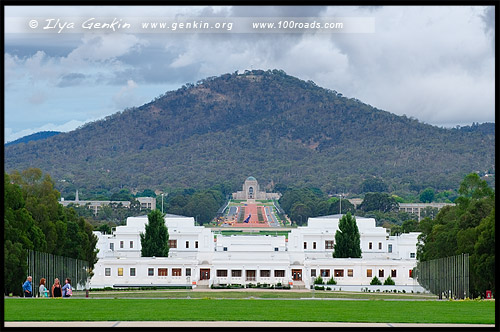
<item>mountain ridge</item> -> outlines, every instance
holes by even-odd
[[[118,188],[125,186],[138,189],[164,187],[205,187],[226,181],[239,186],[250,173],[264,183],[271,182],[289,185],[310,185],[319,187],[326,191],[337,191],[343,188],[354,192],[364,177],[377,176],[387,180],[393,190],[417,190],[428,185],[439,189],[456,188],[464,175],[473,171],[494,170],[494,133],[491,129],[482,131],[473,126],[470,131],[439,128],[405,116],[398,116],[363,103],[355,98],[347,98],[333,90],[321,88],[311,81],[303,81],[280,70],[254,70],[208,78],[166,93],[139,107],[131,108],[85,125],[69,133],[63,133],[45,140],[5,148],[5,169],[22,169],[30,165],[37,165],[58,180],[65,180],[64,184],[59,184],[59,190],[71,190],[77,186],[91,188]]]

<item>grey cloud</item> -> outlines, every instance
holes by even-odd
[[[282,17],[313,17],[318,16],[328,8],[325,6],[232,6],[231,9],[231,16],[240,17]]]
[[[79,73],[70,73],[61,77],[60,81],[58,82],[57,87],[65,87],[76,86],[81,84],[85,81],[86,75]]]
[[[484,13],[481,17],[485,25],[485,32],[488,33],[491,31],[493,34],[495,30],[495,7],[493,6],[487,6]]]

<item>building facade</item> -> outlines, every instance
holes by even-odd
[[[88,206],[89,209],[93,210],[94,215],[97,215],[98,211],[104,206],[111,205],[122,206],[128,208],[132,205],[130,201],[108,201],[86,200],[80,200],[79,198],[78,189],[75,196],[75,200],[65,200],[61,196],[61,200],[59,203],[64,206],[71,204],[82,206]],[[136,197],[140,204],[140,210],[144,210],[147,209],[152,210],[156,209],[156,198],[152,197]]]
[[[429,203],[399,203],[399,211],[405,212],[413,214],[419,219],[416,220],[420,221],[423,219],[422,216],[422,211],[426,209],[427,208],[434,208],[438,210],[446,206],[455,206],[455,204],[453,203],[438,203],[433,202]]]
[[[300,288],[309,288],[320,275],[326,281],[333,277],[337,283],[336,287],[350,288],[359,291],[370,284],[375,275],[383,282],[389,275],[395,282],[397,287],[405,287],[409,291],[424,291],[412,277],[412,270],[416,265],[416,246],[418,233],[409,233],[391,237],[383,227],[376,227],[374,218],[356,217],[361,239],[362,258],[332,258],[340,215],[310,218],[307,226],[299,227],[291,230],[287,237],[283,235],[237,235],[225,236],[203,226],[195,226],[193,218],[173,215],[165,215],[165,222],[169,232],[169,243],[170,249],[168,257],[141,257],[140,233],[145,231],[145,226],[148,221],[147,216],[129,217],[126,226],[119,226],[109,235],[94,232],[99,238],[97,245],[99,250],[98,258],[90,284],[90,288],[117,287],[160,286],[185,286],[204,287],[233,284],[247,285],[251,283],[291,285]]]
[[[254,177],[250,176],[245,181],[243,185],[242,191],[238,191],[232,194],[233,199],[238,200],[266,200],[277,199],[281,198],[279,193],[266,193],[265,191],[261,191],[258,182]]]

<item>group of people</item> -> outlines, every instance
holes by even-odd
[[[66,277],[65,281],[65,285],[61,286],[59,279],[55,277],[54,283],[51,288],[51,297],[56,298],[68,297],[72,296],[72,292],[71,279]],[[22,287],[24,293],[24,297],[33,297],[32,276],[28,276],[25,282]],[[46,281],[46,278],[41,278],[39,286],[39,297],[49,297],[49,292],[45,285]]]

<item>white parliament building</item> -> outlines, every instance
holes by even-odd
[[[332,258],[340,215],[309,218],[308,225],[291,229],[287,238],[283,235],[220,235],[217,230],[195,225],[194,218],[167,214],[165,220],[169,235],[169,257],[141,257],[140,233],[144,232],[148,220],[147,216],[129,217],[125,226],[119,226],[110,234],[95,233],[98,237],[98,258],[90,284],[90,288],[117,287],[173,286],[187,286],[205,288],[212,286],[233,284],[246,285],[251,284],[288,285],[292,288],[310,288],[319,275],[325,282],[333,276],[337,285],[331,285],[333,289],[360,291],[366,288],[374,290],[384,288],[418,292],[425,291],[412,276],[412,270],[416,265],[416,246],[419,233],[413,232],[390,237],[386,228],[377,227],[373,218],[356,217],[361,239],[362,258]],[[382,282],[389,276],[394,280],[396,286],[369,286],[374,275]]]

